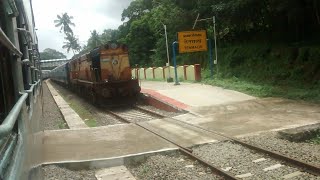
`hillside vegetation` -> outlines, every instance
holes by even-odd
[[[176,33],[180,31],[190,31],[198,14],[200,19],[215,16],[216,22],[218,49],[218,64],[215,68],[215,79],[210,79],[208,72],[208,52],[182,54],[177,57],[178,64],[189,64],[200,63],[204,70],[204,82],[242,91],[259,96],[276,96],[309,100],[319,102],[320,72],[320,0],[191,0],[133,0],[130,5],[122,13],[123,24],[116,30],[106,30],[101,34],[94,32],[89,40],[87,48],[94,48],[89,46],[100,44],[98,39],[110,40],[117,39],[129,45],[131,63],[140,67],[155,66],[164,66],[166,61],[166,53],[164,24],[167,28],[170,54],[172,58],[172,42],[177,40]],[[212,20],[197,22],[195,30],[205,29],[209,39],[213,39],[213,25]]]
[[[229,89],[241,91],[255,96],[264,97],[283,97],[291,99],[296,99],[307,100],[313,102],[320,102],[320,74],[319,69],[320,47],[304,47],[300,48],[294,47],[282,47],[284,46],[273,47],[255,44],[253,45],[234,46],[226,48],[221,48],[219,53],[220,57],[218,73],[220,73],[217,76],[217,67],[214,68],[215,78],[211,80],[209,70],[206,68],[203,74],[204,81],[205,83],[219,86]]]

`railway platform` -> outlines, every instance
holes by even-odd
[[[217,105],[244,101],[256,99],[256,98],[236,91],[228,90],[218,87],[196,83],[187,83],[181,82],[180,85],[173,85],[173,83],[160,82],[156,81],[141,81],[142,92],[146,93],[161,99],[179,108],[187,110],[191,110],[198,107]]]
[[[172,118],[155,118],[148,121],[126,124],[111,125],[91,128],[75,127],[73,129],[45,131],[43,142],[44,152],[43,156],[44,160],[44,164],[62,164],[81,166],[85,168],[105,168],[123,165],[128,158],[142,158],[150,156],[156,153],[162,153],[179,149],[179,146],[188,147],[196,145],[212,143],[223,140],[205,130],[206,128],[229,136],[238,137],[250,135],[268,131],[273,131],[306,125],[309,124],[319,123],[320,115],[320,107],[313,104],[282,99],[269,98],[261,99],[237,92],[199,84],[183,83],[179,86],[161,82],[152,82],[142,81],[142,92],[177,108],[185,110],[187,113],[176,116]],[[66,107],[59,105],[60,101],[56,101],[58,107]],[[59,94],[54,93],[53,96],[59,96]],[[167,140],[174,140],[174,143]]]
[[[269,131],[275,131],[307,125],[319,123],[320,117],[320,108],[318,105],[309,103],[277,98],[258,98],[235,91],[197,83],[187,83],[181,82],[179,86],[172,83],[153,81],[141,81],[142,92],[173,106],[188,111],[189,113],[175,117],[175,118],[185,122],[208,128],[215,131],[238,137],[257,134]]]

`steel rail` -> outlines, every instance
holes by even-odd
[[[232,140],[232,141],[248,148],[252,150],[266,154],[274,158],[279,160],[284,161],[289,164],[311,174],[318,176],[320,176],[320,167],[295,159],[279,153],[273,151],[267,150],[249,143],[242,141],[236,138],[221,134],[221,133],[211,130],[192,124],[188,123],[175,119],[173,120],[175,120],[189,125],[203,130],[222,137]]]
[[[107,112],[108,113],[115,117],[121,121],[125,123],[132,123],[130,121],[124,118],[113,112],[109,110],[106,110]]]
[[[164,118],[166,116],[157,113],[150,110],[144,109],[140,107],[136,106],[133,106],[133,108],[143,112],[146,113],[152,114],[152,115],[160,118]]]
[[[233,180],[237,180],[240,179],[227,172],[217,167],[216,167],[210,163],[204,160],[200,157],[195,155],[195,154],[189,152],[182,149],[179,149],[179,150],[193,159],[197,160],[198,161],[202,164],[209,167],[212,171],[219,175],[223,176],[227,179]]]
[[[153,131],[149,129],[138,123],[133,123],[134,124],[154,134],[166,140],[167,141],[168,141],[177,146],[180,148],[182,148],[187,151],[190,152],[191,152],[193,151],[189,148],[184,147],[168,139]],[[108,114],[109,112],[110,114],[124,122],[131,123],[133,122],[131,122],[123,117],[111,111],[107,110]]]
[[[136,125],[152,133],[173,144],[181,149],[183,149],[183,150],[188,152],[191,153],[193,152],[193,150],[189,148],[185,147],[184,147],[173,141],[163,136],[158,133],[153,131],[142,125],[138,123],[135,123]]]
[[[150,132],[167,141],[173,144],[179,148],[179,151],[183,153],[189,157],[197,161],[198,161],[205,166],[209,167],[215,174],[222,176],[227,179],[234,180],[238,180],[240,179],[236,177],[227,172],[226,172],[219,168],[204,160],[200,157],[199,157],[194,154],[192,149],[185,147],[184,147],[173,141],[163,136],[158,133],[151,130],[139,123],[132,123]],[[155,116],[161,117],[165,117],[165,116],[158,114],[152,111],[137,107],[136,106],[132,108],[138,109],[144,112],[152,114]],[[131,122],[119,115],[111,111],[107,110],[107,112],[114,116],[122,121],[131,123]]]
[[[232,140],[232,141],[248,148],[268,155],[276,159],[287,162],[289,164],[311,174],[318,176],[320,176],[320,167],[298,160],[276,152],[268,150],[262,148],[248,143],[240,140],[236,138],[225,135],[215,131],[204,128],[203,127],[192,124],[176,119],[173,120],[178,121],[189,125],[203,130],[222,137]],[[137,107],[140,110],[146,112],[151,113],[156,116],[161,117],[165,117],[165,116],[152,111]]]

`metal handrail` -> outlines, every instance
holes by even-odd
[[[1,28],[0,26],[0,43],[1,43],[7,48],[18,56],[21,57],[22,57],[23,54],[22,54],[10,40],[6,35]]]
[[[30,61],[29,59],[25,59],[21,61],[24,65],[25,64],[29,65]]]
[[[10,158],[10,157],[14,151],[15,143],[16,145],[17,135],[15,135],[11,138],[13,139],[9,142],[7,150],[4,152],[3,157],[0,162],[0,179],[5,179],[4,175],[5,171],[5,167],[9,164]]]
[[[35,82],[37,83],[32,84],[32,85],[29,90],[27,90],[23,93],[21,93],[22,95],[9,113],[3,122],[0,126],[0,139],[7,135],[11,132],[16,121],[19,115],[23,105],[28,97],[30,93],[32,93],[33,92],[35,87],[42,81],[39,80]]]
[[[22,95],[7,116],[3,122],[0,126],[0,138],[4,138],[2,137],[9,135],[12,130],[15,123],[25,102],[28,96],[28,93],[23,93]]]
[[[29,90],[25,90],[26,93],[32,93],[34,89],[34,87],[38,85],[40,82],[40,80],[37,80],[39,81],[35,81],[37,82],[33,84],[30,84],[31,86]]]

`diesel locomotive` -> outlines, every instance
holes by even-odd
[[[67,86],[75,91],[77,91],[84,95],[88,96],[94,103],[98,102],[105,103],[112,102],[109,100],[118,100],[122,98],[127,98],[136,97],[141,91],[138,80],[132,78],[127,46],[123,44],[115,42],[110,42],[94,49],[88,53],[72,59],[67,63],[56,68],[51,71],[50,76],[51,79]]]

